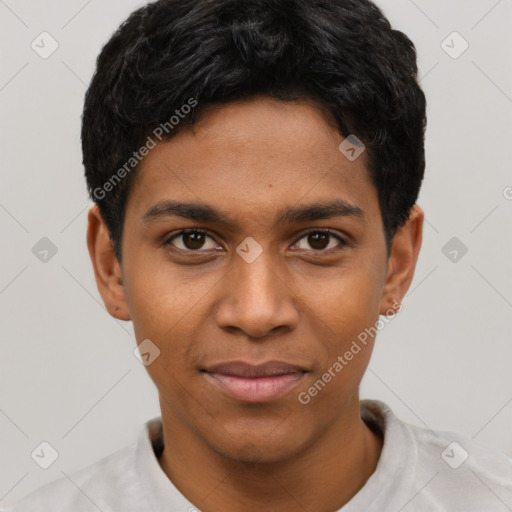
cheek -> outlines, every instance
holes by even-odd
[[[140,331],[140,335],[146,337],[159,337],[172,334],[173,330],[182,329],[185,325],[193,323],[190,318],[196,315],[201,308],[201,302],[207,295],[214,285],[213,276],[204,276],[199,279],[191,277],[186,269],[181,270],[173,267],[162,259],[148,264],[135,260],[131,266],[126,268],[126,294],[134,327]]]
[[[353,281],[342,279],[330,281],[329,286],[324,286],[312,308],[319,319],[317,335],[318,348],[317,353],[321,354],[319,363],[305,387],[300,390],[299,402],[307,408],[305,414],[317,414],[327,415],[323,420],[328,421],[340,414],[347,402],[358,389],[370,360],[374,342],[372,327],[378,319],[379,300],[375,290],[373,280],[363,274]]]
[[[319,364],[307,388],[301,390],[306,393],[305,400],[310,399],[314,409],[327,402],[341,406],[357,389],[369,363],[374,343],[374,332],[372,328],[379,319],[379,307],[382,290],[382,280],[375,268],[364,264],[360,261],[357,265],[352,265],[348,268],[339,269],[331,279],[322,279],[316,293],[309,295],[308,305],[311,311],[313,320],[316,324],[317,339],[322,348]],[[304,285],[310,289],[314,289],[310,281]]]
[[[308,297],[307,304],[316,317],[335,335],[340,339],[346,342],[355,337],[363,330],[377,321],[382,290],[382,282],[370,268],[352,266],[352,268],[346,268],[338,269],[329,279],[315,280],[314,276],[303,285],[309,292],[304,296]],[[316,280],[317,286],[313,285]]]
[[[137,344],[148,338],[160,350],[158,358],[145,369],[159,389],[181,389],[182,381],[189,378],[193,370],[190,365],[197,359],[198,342],[204,342],[204,338],[196,335],[210,313],[208,298],[218,280],[212,273],[199,279],[192,278],[185,270],[177,271],[164,264],[147,266],[140,265],[131,267],[132,272],[127,272],[127,300],[129,304]]]

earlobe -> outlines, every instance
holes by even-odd
[[[388,316],[394,313],[389,311],[398,312],[402,307],[402,301],[412,281],[422,241],[424,215],[423,210],[417,205],[413,205],[408,219],[404,225],[398,229],[393,239],[393,243],[389,259],[386,280],[383,291],[380,307],[380,314]]]
[[[109,313],[114,317],[121,320],[130,320],[130,316],[126,301],[123,279],[122,269],[116,257],[106,224],[102,217],[97,204],[93,204],[89,210],[88,215],[87,242],[89,253],[93,267],[97,286],[100,294]]]

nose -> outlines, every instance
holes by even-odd
[[[232,271],[228,273],[222,286],[222,297],[216,309],[216,321],[218,326],[229,331],[241,331],[251,338],[263,338],[280,328],[287,330],[293,330],[297,325],[299,318],[298,297],[290,288],[284,273],[278,271],[278,266],[264,251],[254,262],[248,263],[236,255],[233,264]]]

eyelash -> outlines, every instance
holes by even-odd
[[[338,248],[338,246],[328,249],[311,249],[309,252],[329,254],[333,251],[340,250],[351,245],[344,238],[329,229],[311,229],[301,234],[294,244],[294,245],[304,238],[311,234],[320,233],[328,235],[331,237],[337,239],[340,243]],[[202,229],[194,228],[186,229],[176,233],[167,239],[164,243],[165,246],[172,246],[172,242],[177,238],[186,234],[195,233],[207,236],[214,239],[209,232]],[[193,250],[185,250],[177,248],[173,248],[179,252],[184,252],[194,254],[198,254],[210,252],[211,251]]]

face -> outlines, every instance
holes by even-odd
[[[352,162],[337,148],[344,139],[317,105],[311,102],[285,103],[264,96],[204,111],[197,124],[150,151],[141,164],[127,204],[122,246],[122,303],[134,326],[137,344],[148,338],[161,352],[147,369],[159,392],[164,423],[186,431],[219,454],[238,460],[283,460],[305,449],[336,423],[342,426],[348,406],[358,402],[358,388],[370,358],[374,340],[369,335],[363,344],[360,335],[390,309],[392,300],[400,300],[408,283],[392,284],[392,263],[388,259],[376,189],[370,181],[365,153]],[[106,303],[113,298],[105,291]]]

